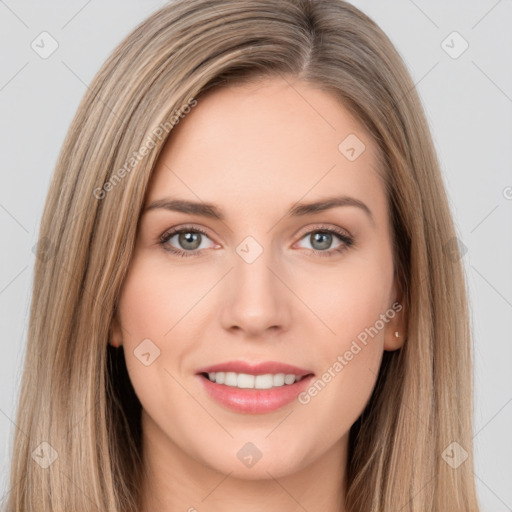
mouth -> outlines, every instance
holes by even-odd
[[[255,365],[239,361],[234,361],[200,369],[196,375],[200,380],[209,397],[222,406],[236,412],[253,414],[270,412],[281,408],[294,401],[297,397],[310,383],[314,376],[313,372],[298,367],[276,362],[259,363]]]

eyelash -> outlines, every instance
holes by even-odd
[[[348,235],[344,232],[335,228],[323,226],[318,227],[303,234],[300,239],[313,233],[328,233],[336,235],[343,244],[336,249],[323,251],[312,249],[307,249],[321,257],[332,257],[341,253],[353,246],[354,242],[353,238]],[[167,243],[174,235],[189,232],[197,232],[209,238],[208,234],[203,230],[199,228],[191,226],[187,226],[180,228],[167,231],[159,237],[159,243],[165,251],[169,252],[179,257],[185,257],[198,256],[202,250],[188,251],[180,250],[166,245]]]

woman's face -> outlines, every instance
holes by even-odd
[[[129,376],[143,408],[143,428],[146,447],[154,457],[194,464],[248,479],[276,477],[292,473],[328,455],[340,461],[346,454],[349,429],[363,411],[375,384],[383,351],[398,349],[404,336],[397,288],[394,278],[391,231],[384,187],[377,173],[376,147],[365,130],[335,98],[301,81],[290,83],[278,78],[208,92],[172,131],[149,184],[131,265],[122,289],[112,342],[123,344]],[[210,382],[202,372],[216,366],[219,383]],[[283,374],[304,375],[298,383],[283,384]],[[254,366],[264,362],[280,363],[298,368]],[[315,208],[302,205],[327,202]]]

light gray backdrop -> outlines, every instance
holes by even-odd
[[[408,65],[426,109],[443,169],[446,186],[452,203],[460,241],[467,250],[464,257],[470,288],[475,340],[475,417],[476,479],[483,512],[503,512],[512,510],[512,348],[511,333],[512,305],[512,59],[512,3],[508,0],[456,1],[396,0],[385,2],[357,0],[352,2],[374,19],[391,38]],[[1,260],[0,271],[1,350],[0,365],[0,504],[8,491],[7,472],[21,370],[27,326],[37,232],[49,182],[61,144],[79,102],[97,70],[118,42],[163,2],[146,0],[112,1],[88,0],[46,1],[0,0],[0,104],[1,112],[0,152],[1,156],[0,219]]]

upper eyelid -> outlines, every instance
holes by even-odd
[[[335,232],[340,231],[348,237],[352,238],[352,234],[345,228],[339,226],[329,225],[326,223],[320,223],[320,225],[307,226],[299,231],[301,237],[302,236],[315,231],[331,231]]]

